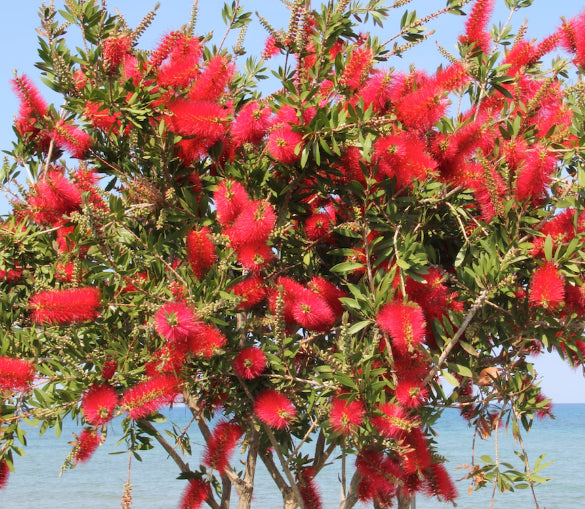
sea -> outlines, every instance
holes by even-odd
[[[124,484],[128,476],[129,455],[124,450],[124,444],[117,444],[123,433],[119,421],[113,422],[106,441],[88,462],[60,474],[62,465],[70,450],[73,433],[80,433],[79,425],[72,421],[64,423],[61,437],[57,439],[52,429],[40,436],[37,429],[27,429],[26,456],[15,458],[15,472],[11,474],[6,487],[0,491],[0,509],[119,509]],[[460,509],[529,509],[569,509],[585,507],[585,404],[558,404],[553,407],[554,418],[537,421],[530,432],[523,436],[531,465],[544,453],[543,463],[554,461],[538,474],[551,480],[536,487],[537,506],[530,490],[525,489],[504,493],[496,492],[492,499],[492,485],[468,494],[469,480],[455,481],[459,494],[455,506]],[[132,458],[130,473],[132,485],[133,509],[177,509],[186,481],[177,479],[178,470],[162,450],[157,447],[149,451],[141,452],[142,462]],[[447,410],[436,425],[438,449],[448,459],[447,468],[454,479],[462,479],[471,460],[473,433],[456,411]],[[332,462],[317,477],[325,509],[338,508],[340,498],[340,462]],[[256,509],[282,509],[282,499],[265,470],[259,468],[252,507]],[[523,464],[513,451],[521,450],[508,431],[500,430],[498,441],[500,462],[510,462],[516,470],[522,470]],[[446,509],[454,505],[418,495],[413,506],[417,509]],[[166,411],[167,418],[179,426],[189,423],[190,415],[186,408],[176,407]],[[484,455],[495,458],[494,439],[478,440],[475,445],[475,460]],[[203,448],[201,437],[192,436],[193,456],[187,459],[191,466],[198,466]],[[364,509],[371,505],[359,504],[355,508]]]

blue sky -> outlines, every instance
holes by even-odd
[[[20,73],[26,73],[41,89],[48,100],[52,100],[49,91],[41,85],[38,71],[34,66],[37,56],[37,35],[35,31],[39,23],[37,12],[41,0],[22,0],[18,2],[4,2],[0,22],[0,98],[0,149],[9,149],[14,138],[11,127],[13,117],[17,114],[18,105],[9,83],[15,69]],[[534,359],[536,369],[543,378],[543,392],[557,403],[577,402],[585,403],[585,379],[581,371],[572,369],[555,355],[546,354]],[[560,23],[560,16],[570,18],[585,9],[585,3],[580,0],[534,0],[534,5],[515,14],[514,25],[519,26],[526,18],[528,22],[527,38],[540,38],[552,33]],[[191,0],[160,0],[161,5],[156,20],[141,39],[141,47],[148,49],[153,48],[164,34],[188,22],[191,10]],[[433,71],[444,59],[437,50],[434,42],[431,41],[389,64],[406,70],[412,62],[418,67]],[[222,3],[215,0],[199,0],[198,33],[205,34],[213,30],[216,37],[221,37],[224,27],[220,16]],[[260,12],[275,28],[286,27],[289,13],[281,2],[266,0],[240,0],[246,10]],[[437,31],[436,39],[448,50],[452,50],[457,36],[465,20],[457,16],[444,16],[430,26]],[[118,9],[124,15],[131,26],[135,26],[146,12],[155,5],[155,0],[140,1],[132,0],[108,0],[110,10]],[[251,55],[258,55],[262,48],[267,34],[256,20],[247,33],[246,45]],[[435,6],[440,9],[446,3],[442,0],[413,0],[410,10],[415,9],[422,16]],[[504,0],[497,0],[496,12],[492,21],[504,21],[507,17]],[[382,34],[388,37],[392,35],[403,10],[399,10]],[[0,195],[0,213],[5,213],[8,205],[4,196]],[[58,8],[64,3],[60,0],[54,0]]]

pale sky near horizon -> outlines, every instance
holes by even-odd
[[[5,2],[0,20],[0,98],[0,150],[9,149],[14,138],[11,127],[13,118],[18,112],[18,104],[9,83],[15,69],[28,75],[39,87],[47,99],[51,97],[47,88],[42,85],[38,70],[33,66],[37,59],[37,35],[35,31],[39,23],[37,11],[42,2],[38,0],[26,0],[18,2]],[[585,403],[585,380],[581,370],[573,370],[556,355],[544,354],[534,360],[536,369],[542,377],[543,393],[557,403]],[[553,32],[560,23],[561,15],[570,18],[585,9],[585,2],[577,0],[562,0],[555,2],[548,0],[535,0],[531,8],[522,10],[516,15],[514,24],[517,28],[524,19],[528,20],[528,37],[543,37]],[[141,39],[139,46],[150,49],[159,41],[162,35],[188,22],[192,4],[191,0],[159,0],[161,5],[156,20]],[[435,44],[431,42],[390,63],[394,67],[406,69],[412,61],[418,67],[433,71],[444,59],[437,50]],[[258,11],[276,28],[286,27],[288,20],[288,12],[280,2],[264,0],[241,0],[242,7],[253,12]],[[199,0],[200,12],[197,27],[198,33],[207,33],[212,29],[218,34],[224,33],[220,15],[222,3],[215,0]],[[155,0],[140,1],[132,0],[109,0],[108,5],[112,11],[116,8],[126,16],[130,26],[136,26],[144,14],[156,4]],[[442,45],[451,51],[457,35],[463,27],[464,18],[454,16],[443,17],[431,27],[436,29]],[[255,56],[261,51],[266,35],[264,29],[256,22],[248,31],[246,39],[250,54]],[[419,10],[420,6],[445,6],[445,0],[414,0],[410,8]],[[504,0],[496,0],[496,13],[492,21],[504,21],[507,16],[504,6]],[[0,194],[0,215],[7,212],[6,198]],[[60,8],[63,4],[62,0],[56,0],[55,4]]]

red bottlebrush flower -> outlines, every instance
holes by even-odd
[[[0,281],[4,281],[8,283],[13,283],[19,280],[22,276],[22,268],[18,267],[13,269],[3,270],[5,269],[0,270]]]
[[[0,460],[0,490],[1,490],[6,487],[9,477],[10,473],[10,469],[7,462],[4,460]]]
[[[361,426],[365,413],[365,409],[363,404],[360,400],[351,401],[347,399],[342,399],[336,396],[332,402],[329,414],[329,422],[333,430],[337,433],[347,436],[354,432],[357,428]]]
[[[132,44],[131,38],[127,35],[121,35],[119,36],[111,36],[104,40],[102,45],[104,66],[109,70],[116,70],[123,62],[127,55],[131,54]]]
[[[99,129],[105,132],[109,132],[113,127],[118,125],[121,114],[120,112],[114,112],[114,114],[110,114],[110,111],[102,104],[90,101],[85,104],[84,116],[89,120],[94,128]]]
[[[248,193],[242,185],[236,181],[226,179],[219,183],[217,189],[214,193],[213,198],[216,210],[216,216],[218,221],[224,228],[232,223],[248,203],[249,199]]]
[[[243,433],[241,427],[237,424],[223,421],[217,424],[211,436],[207,441],[205,450],[202,461],[203,465],[216,470],[221,473],[228,467],[231,456],[237,444]]]
[[[359,91],[358,95],[364,102],[364,107],[367,108],[371,105],[374,112],[384,114],[388,109],[390,98],[390,93],[389,84],[392,78],[392,75],[378,71],[373,73],[373,75],[365,82],[363,87]]]
[[[271,110],[267,107],[263,107],[256,101],[250,101],[241,109],[235,119],[231,129],[231,135],[234,142],[235,146],[239,147],[244,143],[249,143],[256,144],[260,142],[266,133],[271,123]]]
[[[417,474],[429,468],[432,463],[432,457],[428,441],[421,429],[417,427],[410,430],[403,439],[409,447],[403,452],[401,459],[401,465],[406,474]]]
[[[242,297],[243,301],[238,304],[237,309],[246,310],[250,309],[261,303],[267,297],[267,290],[262,277],[258,275],[252,275],[246,279],[235,284],[227,289],[230,290],[234,293],[234,295]]]
[[[262,53],[262,58],[269,59],[277,55],[280,51],[277,45],[277,41],[273,35],[270,35],[267,39],[265,43],[263,52]]]
[[[543,419],[552,416],[552,410],[553,406],[551,400],[549,399],[543,394],[540,391],[536,396],[536,403],[541,407],[536,411],[536,415],[539,419]]]
[[[100,299],[101,294],[98,288],[87,287],[85,288],[77,288],[62,290],[50,290],[42,291],[30,298],[30,306],[32,310],[31,318],[34,323],[41,324],[57,324],[61,325],[94,320],[99,315]]]
[[[305,507],[313,509],[322,509],[323,505],[319,492],[318,487],[314,482],[315,472],[312,467],[304,467],[296,472],[297,484]]]
[[[179,99],[167,106],[172,115],[168,118],[169,125],[171,129],[181,135],[190,137],[192,136],[205,139],[207,146],[211,146],[222,138],[226,131],[226,122],[229,111],[223,106],[214,102],[208,101],[198,101],[183,99]]]
[[[54,170],[48,172],[31,187],[31,192],[27,201],[32,219],[39,225],[55,225],[61,221],[63,215],[68,214],[76,210],[81,206],[82,200],[81,193],[78,187],[64,177],[61,171]]]
[[[145,372],[147,376],[152,377],[162,374],[171,374],[175,375],[180,373],[187,358],[189,345],[186,343],[173,343],[165,345],[152,353],[151,360],[145,364]]]
[[[474,46],[475,50],[479,50],[485,53],[489,51],[491,40],[489,33],[487,29],[487,25],[494,7],[494,0],[476,0],[465,24],[465,33],[459,37],[459,42],[466,44],[470,44]]]
[[[259,376],[265,369],[267,365],[267,360],[263,351],[257,347],[254,346],[241,350],[236,356],[233,364],[235,372],[242,378],[250,380]]]
[[[564,23],[560,30],[561,43],[564,48],[575,55],[574,62],[577,65],[581,67],[585,67],[585,38],[584,34],[585,24],[585,12],[582,12],[580,15]]]
[[[191,308],[184,303],[180,302],[174,302],[163,305],[156,313],[154,318],[155,324],[155,328],[159,334],[170,342],[175,343],[183,343],[189,340],[190,338],[199,333],[203,325],[196,317]]]
[[[199,74],[199,66],[203,51],[202,44],[198,38],[187,37],[184,33],[177,32],[173,32],[165,37],[159,47],[154,51],[149,60],[148,64],[153,68],[159,67],[157,77],[157,82],[161,87],[168,88],[187,88]]]
[[[100,426],[110,421],[113,417],[114,411],[118,401],[118,396],[114,388],[107,384],[97,384],[91,386],[82,398],[81,406],[86,422],[94,426]]]
[[[190,479],[187,487],[184,492],[179,504],[180,509],[199,509],[210,495],[211,491],[210,485],[202,479]]]
[[[126,409],[130,418],[136,420],[143,418],[157,411],[161,406],[171,403],[179,393],[179,381],[175,376],[168,374],[154,376],[127,390],[124,394],[119,405]]]
[[[574,238],[576,233],[574,223],[575,209],[569,208],[556,215],[550,220],[544,223],[540,229],[540,233],[544,236],[535,238],[531,252],[532,256],[538,256],[542,255],[544,246],[547,236],[551,237],[555,245],[561,244],[568,242]]]
[[[274,253],[270,247],[264,242],[257,243],[253,242],[254,243],[248,243],[238,246],[236,252],[238,262],[245,268],[252,271],[257,271],[263,268],[267,264],[271,262],[275,257]]]
[[[454,502],[458,495],[457,490],[443,463],[434,463],[424,473],[425,480],[427,485],[425,490],[428,496],[435,496],[440,500],[446,502]]]
[[[282,292],[282,311],[284,316],[284,320],[289,324],[296,323],[292,313],[292,308],[296,299],[296,297],[306,291],[304,287],[299,283],[291,278],[284,276],[282,276],[277,279],[275,287],[269,294],[268,299],[268,305],[269,311],[273,314],[277,314],[277,301]]]
[[[99,445],[101,440],[101,435],[96,430],[85,427],[80,436],[76,437],[76,441],[74,444],[74,464],[85,462],[89,460]]]
[[[336,318],[332,310],[325,300],[317,294],[309,290],[305,289],[301,294],[296,296],[294,303],[292,305],[291,310],[294,320],[302,327],[312,331],[325,332],[333,326]]]
[[[373,450],[363,450],[357,455],[355,463],[357,472],[361,475],[361,479],[358,491],[359,497],[361,501],[366,502],[375,500],[380,501],[387,501],[391,500],[395,497],[397,480],[401,477],[400,469],[394,460],[386,456],[381,452]]]
[[[116,372],[118,367],[118,363],[116,361],[110,360],[105,362],[102,368],[101,375],[101,377],[105,380],[109,380],[113,377]]]
[[[51,133],[51,137],[54,139],[57,146],[69,152],[73,158],[83,159],[84,157],[91,147],[92,141],[88,134],[71,124],[61,119],[55,125]]]
[[[297,146],[302,145],[303,141],[302,134],[293,130],[290,125],[283,125],[272,130],[269,134],[267,144],[267,149],[270,155],[277,161],[283,164],[288,165],[296,163],[300,158],[301,149],[297,151]]]
[[[585,315],[585,284],[581,284],[578,286],[574,286],[567,282],[565,285],[565,301],[568,308],[572,311],[581,315]]]
[[[335,317],[335,321],[341,318],[341,316],[345,308],[340,300],[342,298],[347,297],[347,294],[329,281],[319,276],[313,276],[310,280],[307,286],[310,290],[322,297],[327,303],[333,312]]]
[[[531,199],[533,203],[543,197],[546,187],[550,181],[551,176],[557,164],[557,158],[541,146],[529,151],[523,165],[519,168],[516,183],[516,198],[520,201]]]
[[[534,271],[529,290],[529,300],[532,304],[540,306],[546,309],[557,309],[564,300],[565,296],[565,285],[564,280],[553,262],[546,262]]]
[[[407,379],[399,380],[395,388],[395,393],[396,399],[404,408],[417,408],[423,404],[428,394],[428,390],[422,386],[419,380],[405,378]]]
[[[377,321],[382,330],[390,335],[393,341],[392,345],[400,351],[405,352],[414,350],[416,346],[424,342],[425,322],[423,311],[418,304],[410,302],[405,303],[397,300],[387,304],[378,311]]]
[[[256,398],[254,405],[254,412],[261,421],[270,426],[276,429],[284,429],[288,428],[290,423],[296,415],[296,409],[291,401],[283,394],[275,390],[266,390]]]
[[[13,89],[20,100],[20,104],[19,115],[15,124],[17,130],[21,136],[28,133],[37,134],[39,129],[34,124],[46,115],[48,111],[47,105],[42,97],[40,93],[32,82],[26,75],[21,75],[12,80]]]
[[[25,360],[0,356],[0,391],[11,391],[20,392],[28,389],[34,378],[36,370],[32,362]]]
[[[221,55],[216,55],[211,57],[193,85],[189,93],[190,99],[198,101],[217,101],[225,92],[227,87],[233,76],[235,68],[234,64],[230,62],[228,57]]]
[[[215,354],[217,350],[221,349],[227,342],[226,336],[215,326],[202,323],[196,334],[191,337],[189,343],[189,351],[195,355],[201,355],[207,358],[211,358]]]
[[[244,244],[261,243],[265,243],[273,229],[276,222],[276,217],[274,208],[268,201],[260,200],[257,200],[246,203],[231,226],[225,230],[225,233],[236,248]]]
[[[373,63],[373,56],[371,48],[360,46],[353,50],[350,57],[340,78],[339,83],[346,86],[351,89],[356,90],[363,84],[369,73]]]
[[[192,230],[187,234],[186,241],[187,259],[196,279],[200,280],[210,269],[217,260],[217,256],[215,250],[215,246],[210,236],[211,232],[206,226],[198,230]]]
[[[305,222],[305,230],[308,240],[325,240],[329,235],[333,225],[333,221],[330,215],[326,213],[313,213]]]
[[[408,416],[402,407],[391,403],[387,403],[379,405],[377,410],[382,414],[371,418],[371,422],[381,435],[387,438],[399,439],[403,437],[415,426],[415,422]]]
[[[410,133],[402,132],[402,133],[379,138],[374,145],[374,159],[378,164],[380,173],[389,178],[396,177],[398,189],[410,185],[413,180],[423,180],[435,170],[437,164],[426,150],[426,145],[423,139]]]

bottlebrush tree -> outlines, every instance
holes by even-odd
[[[264,462],[287,508],[322,508],[316,483],[325,464],[340,456],[341,509],[351,508],[360,500],[378,507],[405,506],[419,492],[451,502],[458,496],[433,437],[433,426],[445,408],[456,407],[483,438],[509,424],[516,438],[550,408],[527,356],[547,350],[557,352],[571,364],[582,365],[585,348],[584,169],[580,142],[585,138],[582,82],[575,79],[585,66],[584,15],[562,22],[546,39],[532,42],[506,25],[488,30],[494,0],[447,1],[443,9],[422,20],[407,10],[398,34],[382,43],[380,26],[406,2],[332,0],[317,7],[304,0],[292,1],[289,27],[277,31],[260,17],[269,37],[263,56],[243,62],[242,36],[231,50],[197,33],[194,16],[185,27],[165,35],[153,52],[140,49],[139,39],[154,17],[154,10],[134,29],[96,0],[67,0],[63,9],[41,8],[40,68],[46,84],[63,97],[61,109],[48,104],[32,79],[17,73],[12,85],[22,104],[14,125],[16,141],[0,176],[4,190],[12,193],[12,212],[2,219],[0,262],[0,387],[2,394],[0,486],[4,484],[23,439],[21,420],[34,421],[44,430],[72,417],[81,427],[65,467],[89,460],[113,418],[122,416],[128,450],[136,454],[157,444],[164,448],[180,473],[181,508],[229,508],[232,491],[240,509],[252,507],[256,462]],[[434,71],[392,69],[398,56],[427,37],[426,21],[447,13],[468,14],[453,54],[443,49],[444,63]],[[492,483],[501,489],[535,485],[540,479],[522,446],[520,466],[511,469],[499,464],[473,464],[468,476],[475,488]],[[192,425],[183,431],[163,423],[159,410],[180,402],[193,412]],[[222,9],[229,31],[244,31],[252,16],[236,2]],[[198,428],[206,443],[201,465],[189,464],[191,428]],[[275,57],[280,90],[262,95],[258,83]],[[67,41],[72,25],[80,28],[81,42],[74,51]],[[526,0],[505,0],[512,12],[531,3]],[[129,482],[122,498],[123,508],[131,505]]]

